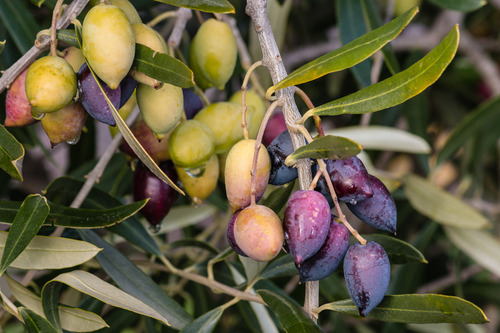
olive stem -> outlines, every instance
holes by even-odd
[[[168,39],[167,44],[171,46],[175,49],[178,49],[187,23],[192,17],[192,10],[185,8],[180,8],[176,13],[176,20],[174,26],[170,35]]]
[[[308,108],[309,109],[313,109],[315,108],[312,102],[306,93],[301,89],[297,87],[294,88],[296,88],[296,92],[306,104]],[[313,117],[319,136],[319,137],[323,137],[324,133],[321,122],[321,118],[317,115],[313,115]]]
[[[145,24],[149,27],[153,27],[162,21],[167,19],[169,18],[176,17],[178,13],[178,11],[166,11],[168,12],[164,12],[157,16],[147,23]]]
[[[249,78],[250,78],[253,71],[258,67],[262,65],[263,65],[262,61],[257,61],[256,63],[252,64],[249,68],[246,73],[241,87],[242,95],[241,109],[242,119],[241,125],[243,129],[243,132],[245,140],[247,140],[249,136],[248,128],[246,118],[247,111],[246,102],[246,92],[248,84]]]
[[[255,194],[256,196],[255,181],[255,175],[256,173],[258,156],[264,132],[268,122],[275,109],[280,103],[280,101],[274,101],[269,107],[266,112],[260,125],[259,131],[255,143],[254,154],[252,162],[251,177],[251,192],[250,190],[251,198],[251,204],[254,205],[256,201]]]

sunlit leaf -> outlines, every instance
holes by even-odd
[[[26,331],[32,333],[36,332],[45,333],[57,333],[58,331],[43,317],[31,310],[23,307],[19,308],[19,312],[23,318]]]
[[[181,333],[209,333],[213,331],[221,316],[224,310],[224,307],[217,307],[197,318],[182,330],[181,329]]]
[[[290,300],[272,291],[261,289],[256,291],[271,309],[285,331],[291,333],[301,333],[299,332],[307,333],[320,332],[320,328],[312,321],[298,304],[290,302]]]
[[[480,308],[470,302],[455,296],[451,296],[431,294],[409,294],[405,295],[386,295],[382,302],[368,314],[367,318],[389,322],[412,323],[486,323],[488,320]],[[358,310],[353,301],[349,299],[322,305],[318,310],[318,312],[329,310],[343,313],[359,317]]]
[[[388,151],[394,151],[419,154],[427,154],[431,152],[431,147],[424,139],[412,133],[391,127],[373,125],[371,126],[359,126],[343,127],[325,131],[325,135],[329,134],[341,136],[352,140],[360,144],[364,150],[368,150],[372,149]]]
[[[500,277],[500,242],[498,238],[493,236],[492,234],[482,230],[475,230],[453,227],[445,227],[444,229],[448,237],[453,243],[456,246],[462,251],[479,264],[496,275]]]
[[[88,230],[78,230],[79,234],[84,240],[92,243],[98,247],[103,249],[96,257],[104,270],[115,282],[121,289],[152,307],[168,320],[172,327],[179,330],[186,326],[192,320],[189,314],[177,303],[167,295],[163,289],[115,248],[100,238],[95,232]]]
[[[384,45],[396,37],[412,19],[417,12],[416,8],[402,15],[385,25],[362,36],[334,51],[320,57],[310,62],[295,70],[284,79],[277,84],[268,89],[267,94],[271,94],[278,90],[289,86],[296,85],[314,80],[327,74],[349,68],[367,58],[377,51]]]
[[[61,327],[65,330],[71,332],[87,332],[97,330],[108,326],[104,320],[101,317],[94,313],[77,308],[63,306],[59,306],[59,314],[61,321]],[[19,303],[41,316],[44,316],[41,302],[41,298],[7,275],[7,283],[12,294]]]
[[[486,127],[497,121],[500,115],[500,97],[497,97],[482,104],[475,110],[465,116],[454,129],[452,134],[448,139],[445,145],[439,153],[437,160],[437,164],[440,164],[452,156],[453,153],[463,146],[467,141],[476,137]]]
[[[72,239],[58,237],[40,236],[35,236],[26,247],[9,266],[24,269],[59,269],[76,266],[90,260],[101,250],[92,244]],[[0,253],[3,253],[8,234],[7,232],[0,232]]]
[[[188,8],[205,12],[216,13],[234,13],[235,9],[229,1],[225,0],[157,0],[155,1],[166,3],[175,6]]]
[[[142,44],[136,44],[136,48],[135,57],[133,65],[139,71],[153,78],[163,82],[184,88],[188,88],[194,86],[194,79],[193,72],[182,62],[164,53],[157,52]]]
[[[367,87],[352,94],[317,107],[306,112],[302,118],[301,122],[314,115],[324,116],[328,115],[331,116],[345,114],[360,114],[373,112],[385,109],[402,103],[420,93],[437,80],[453,58],[457,50],[459,33],[456,25],[442,41],[442,42],[431,51],[423,58],[409,68],[378,83]]]
[[[363,148],[357,143],[349,139],[339,136],[327,135],[314,140],[310,143],[297,149],[285,159],[285,164],[289,166],[295,164],[298,160],[303,158],[322,159],[345,159],[357,155]]]
[[[49,204],[50,212],[44,222],[44,225],[74,228],[98,228],[109,227],[126,219],[136,213],[149,201],[146,199],[137,202],[108,209],[97,210],[93,209],[73,208],[55,204]],[[0,223],[13,223],[17,212],[21,206],[21,202],[5,201],[0,201]]]
[[[362,236],[368,241],[374,241],[380,244],[384,249],[386,251],[392,265],[393,264],[420,263],[427,263],[427,261],[421,252],[412,245],[399,239],[395,237],[381,234],[363,234]],[[352,236],[352,241],[354,241]]]
[[[0,274],[4,272],[7,268],[20,254],[26,247],[37,233],[49,213],[49,207],[46,198],[40,195],[29,195],[23,202],[18,211],[13,222],[5,242],[5,247],[1,258],[0,267]]]
[[[478,9],[488,3],[484,0],[430,0],[428,1],[444,9],[466,12],[472,11]]]
[[[412,174],[408,174],[403,180],[405,193],[412,206],[420,213],[444,225],[464,228],[477,229],[484,228],[490,226],[490,222],[485,217],[472,207],[459,198],[454,196],[433,184],[429,181],[419,176]]]
[[[167,325],[169,325],[168,320],[149,305],[90,273],[84,271],[79,270],[61,274],[45,284],[42,290],[42,303],[46,317],[54,325],[55,320],[59,321],[57,307],[59,297],[60,285],[65,284],[79,291],[95,298],[107,304],[157,319]],[[54,316],[50,314],[57,314]]]
[[[0,125],[0,167],[10,176],[16,180],[23,181],[22,172],[22,166],[23,160],[25,153],[23,145],[19,143],[13,135],[7,131],[7,129],[2,125]]]

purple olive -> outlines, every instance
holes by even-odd
[[[346,203],[351,212],[366,223],[375,228],[388,231],[392,233],[396,233],[397,211],[395,203],[389,191],[383,183],[379,179],[372,175],[368,175],[373,192],[373,196],[355,204]]]
[[[329,231],[326,240],[318,252],[308,259],[304,261],[298,269],[300,278],[302,282],[319,280],[325,278],[334,272],[344,257],[349,247],[350,233],[344,224],[335,222],[335,216],[331,214],[331,221]]]
[[[298,177],[298,172],[296,168],[292,166],[288,166],[285,164],[285,160],[294,150],[294,149],[289,132],[285,130],[276,137],[267,148],[271,159],[271,170],[269,179],[269,183],[273,185],[282,185],[292,181]]]
[[[344,275],[347,288],[351,298],[357,307],[361,316],[365,317],[382,301],[388,289],[390,278],[390,263],[387,255],[384,249],[376,242],[371,241],[362,246],[360,243],[353,244],[348,250],[344,259]]]
[[[184,108],[185,114],[187,119],[191,119],[204,107],[203,102],[200,96],[199,96],[190,89],[186,88],[182,89],[184,100],[183,98],[184,104]]]
[[[226,234],[227,239],[228,243],[233,250],[238,254],[247,257],[247,256],[236,243],[234,236],[234,225],[237,217],[241,211],[242,210],[238,210],[238,211],[234,213],[228,224]]]
[[[287,203],[284,214],[284,221],[285,239],[287,243],[289,252],[293,257],[295,262],[298,267],[306,260],[318,252],[327,237],[330,225],[330,208],[328,203],[324,196],[320,193],[315,191],[307,191],[299,190],[292,194]]]
[[[178,195],[177,191],[161,180],[155,175],[141,162],[139,162],[133,174],[133,192],[134,200],[137,201],[142,200],[146,198],[150,198],[146,205],[142,208],[140,212],[152,226],[153,230],[159,230],[160,223],[170,210]],[[177,182],[177,175],[173,164],[171,161],[167,161],[160,164],[159,166],[173,182]]]

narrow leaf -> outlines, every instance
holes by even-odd
[[[188,226],[196,224],[209,218],[213,216],[217,213],[217,208],[213,206],[207,204],[203,204],[195,207],[192,205],[186,205],[176,206],[171,209],[169,213],[162,222],[161,227],[157,234],[161,234],[166,233],[173,230],[181,229]]]
[[[419,176],[410,174],[403,179],[404,185],[404,190],[408,199],[413,207],[422,214],[444,225],[473,229],[488,228],[491,224],[483,215],[460,199],[441,189],[429,181]]]
[[[5,247],[0,264],[0,274],[4,272],[7,268],[19,255],[26,247],[37,233],[49,213],[49,208],[45,197],[38,195],[29,195],[24,201],[20,207],[16,215],[9,232],[5,243]]]
[[[0,19],[3,25],[12,37],[16,46],[22,54],[26,53],[34,44],[37,33],[41,30],[27,6],[25,1],[0,1]]]
[[[295,181],[290,183],[279,187],[273,191],[268,195],[260,201],[260,204],[264,205],[270,208],[278,215],[279,215],[281,211],[285,206],[294,188]]]
[[[114,286],[100,279],[94,275],[85,271],[78,270],[68,273],[64,273],[59,275],[55,278],[45,284],[42,291],[42,303],[45,313],[57,310],[57,301],[59,297],[59,287],[54,287],[65,284],[79,291],[95,298],[107,304],[134,312],[143,315],[156,319],[169,326],[168,319],[164,317],[149,305],[134,297]],[[47,297],[49,301],[44,301]]]
[[[327,115],[331,116],[345,114],[360,114],[373,112],[385,109],[402,103],[420,93],[437,80],[453,58],[457,50],[459,33],[456,25],[442,42],[431,51],[423,58],[407,69],[395,75],[376,84],[372,85],[352,94],[307,111],[302,118],[301,122],[314,115],[322,116]]]
[[[42,290],[41,301],[45,317],[55,328],[58,332],[62,333],[62,329],[60,319],[58,307],[59,297],[60,291],[62,287],[62,284],[49,281],[44,286]]]
[[[330,73],[346,69],[351,67],[369,57],[376,52],[383,46],[400,34],[401,32],[413,18],[418,10],[414,8],[383,26],[366,34],[339,48],[310,62],[295,70],[284,79],[277,84],[268,89],[268,95],[283,88],[311,81]]]
[[[392,265],[393,264],[420,263],[427,263],[427,261],[422,253],[412,245],[399,239],[395,238],[396,237],[380,234],[364,234],[363,237],[368,241],[374,241],[380,244],[384,249],[386,251]],[[354,237],[350,240],[354,241]]]
[[[123,255],[111,245],[103,240],[95,232],[84,230],[78,230],[81,237],[86,240],[103,249],[96,257],[99,262],[108,275],[112,278],[121,289],[152,307],[168,320],[172,327],[179,330],[186,326],[192,320],[189,314],[177,303],[166,294],[164,290],[157,285],[151,278],[133,264]]]
[[[201,316],[196,319],[183,329],[182,328],[181,333],[209,333],[213,331],[221,316],[224,310],[224,308],[220,306],[212,310],[207,312]]]
[[[94,331],[102,328],[109,327],[101,317],[94,313],[77,308],[63,306],[59,306],[59,313],[62,329],[71,332],[85,332]],[[39,315],[43,317],[43,309],[40,297],[36,295],[16,281],[7,275],[7,283],[12,294],[24,307],[28,308]]]
[[[490,233],[482,230],[473,230],[447,226],[444,229],[448,237],[452,242],[456,246],[462,251],[479,264],[496,275],[500,277],[500,241]]]
[[[272,291],[261,289],[256,291],[271,309],[276,316],[281,325],[286,332],[301,333],[299,332],[307,333],[320,332],[320,328],[312,321],[298,304],[290,302],[290,300]]]
[[[156,0],[156,1],[169,4],[174,6],[187,8],[201,11],[205,12],[216,13],[236,13],[234,8],[229,1],[225,0]]]
[[[439,153],[437,160],[437,164],[440,164],[452,156],[452,154],[464,145],[469,140],[474,138],[488,126],[496,122],[500,115],[500,97],[497,97],[482,104],[475,110],[465,116],[455,128],[445,145]]]
[[[32,333],[36,332],[45,333],[54,333],[58,332],[45,318],[39,315],[33,311],[26,308],[22,307],[18,309],[20,313],[23,318],[26,331]]]
[[[107,228],[107,230],[117,234],[124,238],[132,244],[137,246],[152,254],[160,256],[161,252],[153,238],[140,221],[134,215],[127,218],[126,223],[119,223]],[[79,180],[68,177],[59,177],[50,183],[44,191],[46,197],[50,200],[60,203],[69,204],[76,196],[84,184],[84,182]],[[101,209],[106,209],[121,206],[121,202],[107,193],[95,187],[93,187],[82,204],[82,208]]]
[[[293,261],[292,256],[288,255],[284,255],[274,260],[267,266],[265,270],[261,272],[260,277],[262,279],[268,279],[277,277],[281,277],[297,275],[297,269]]]
[[[321,159],[345,159],[356,155],[363,149],[359,144],[349,139],[339,136],[327,135],[314,140],[310,143],[297,149],[285,159],[285,164],[289,166],[295,164],[300,159],[304,158]]]
[[[58,40],[75,47],[80,48],[80,44],[77,37],[76,33],[74,29],[60,29],[62,30],[57,30],[56,35],[57,33],[57,38]]]
[[[184,88],[188,88],[194,86],[194,79],[193,72],[182,62],[164,53],[157,52],[142,44],[136,44],[136,48],[135,57],[133,65],[139,71],[153,78],[166,83]]]
[[[35,236],[27,246],[15,260],[9,266],[24,269],[34,269],[38,270],[45,269],[59,269],[71,267],[84,263],[93,257],[101,250],[92,244],[76,240],[58,237],[39,236]],[[6,242],[8,236],[8,232],[0,232],[0,253],[3,253]]]
[[[477,324],[489,322],[482,310],[472,303],[458,297],[432,294],[407,294],[405,295],[386,295],[382,302],[374,309],[372,310],[366,318],[370,318],[387,322],[414,323],[418,323],[422,324],[427,323],[473,323]],[[353,316],[359,317],[359,312],[351,299],[325,304],[318,308],[318,312],[325,310],[329,310],[344,313]]]
[[[360,144],[364,150],[377,149],[375,150],[393,151],[420,154],[427,154],[431,152],[431,147],[424,139],[414,134],[396,128],[381,126],[358,126],[344,127],[331,130],[325,131],[325,135],[338,135],[352,140]]]
[[[465,12],[473,11],[478,9],[488,3],[484,0],[428,0],[432,3],[444,9],[460,11]]]
[[[44,225],[57,226],[73,228],[99,228],[108,227],[120,222],[136,213],[149,201],[146,199],[141,201],[113,208],[102,210],[77,208],[73,208],[55,204],[49,204],[50,212],[44,221]],[[13,223],[17,212],[20,208],[21,202],[4,201],[0,201],[0,223]]]
[[[13,135],[2,125],[0,125],[0,167],[10,176],[16,180],[23,181],[22,172],[22,164],[25,153],[23,145],[19,143]]]

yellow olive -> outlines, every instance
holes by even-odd
[[[258,93],[253,90],[247,90],[245,96],[246,94],[246,105],[248,110],[251,107],[253,107],[253,112],[248,130],[249,130],[249,138],[256,139],[262,120],[268,107],[267,103],[260,97]],[[233,102],[241,104],[242,100],[242,91],[238,91],[230,97],[229,102]]]
[[[142,21],[137,11],[130,1],[126,0],[111,0],[111,4],[118,7],[119,8],[124,12],[128,19],[130,23],[131,24],[142,23]]]
[[[83,44],[82,51],[90,66],[101,79],[112,89],[116,89],[122,80],[130,70],[135,56],[135,39],[132,27],[124,12],[117,7],[112,5],[100,4],[89,10],[84,20],[82,30],[82,40]]]
[[[237,55],[237,48],[235,38],[228,24],[224,22],[213,19],[209,19],[202,24],[197,32],[195,37],[192,42],[193,54],[196,63],[201,71],[202,76],[209,82],[218,88],[222,90],[227,82],[232,76],[236,63]]]
[[[148,47],[157,52],[163,53],[167,52],[163,38],[153,29],[142,23],[137,23],[132,25],[134,31],[135,39],[136,43],[144,45]],[[134,79],[140,83],[146,84],[151,86],[156,89],[160,88],[163,83],[162,82],[152,78],[134,68],[131,69],[130,74]]]
[[[34,62],[29,68],[26,76],[25,87],[27,99],[31,105],[32,112],[35,116],[42,114],[56,111],[62,108],[71,102],[76,93],[77,85],[77,80],[75,72],[69,63],[62,58],[54,56],[45,56]]]
[[[179,121],[183,113],[183,97],[182,88],[168,84],[164,84],[161,88],[157,90],[148,85],[142,84],[138,84],[136,92],[137,102],[143,118],[160,141],[170,130],[172,130]]]
[[[219,163],[217,155],[213,154],[206,164],[205,170],[201,176],[197,177],[191,176],[184,168],[176,167],[176,170],[180,181],[181,181],[186,192],[191,198],[194,204],[200,204],[216,189],[219,175]]]
[[[201,89],[205,90],[209,88],[215,86],[205,78],[199,64],[198,63],[196,58],[195,53],[194,47],[196,39],[196,35],[191,44],[190,48],[189,61],[190,67],[193,72],[194,76],[194,79],[196,83]]]
[[[75,73],[79,73],[78,72],[85,61],[85,59],[81,50],[81,49],[72,46],[69,47],[63,50],[63,57],[72,67]]]

